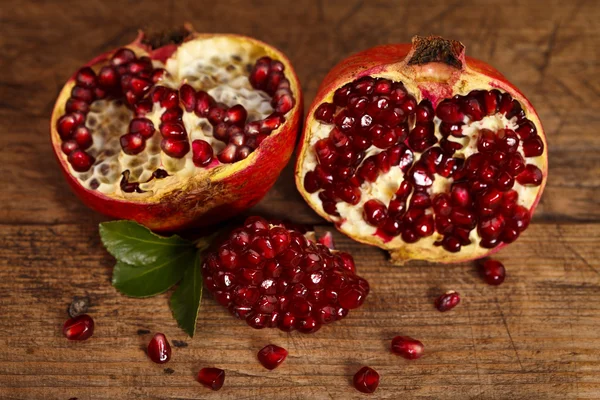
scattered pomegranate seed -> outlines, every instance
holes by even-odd
[[[287,350],[281,347],[274,345],[267,345],[258,352],[258,358],[261,364],[267,369],[272,370],[278,367],[286,358],[288,354]]]
[[[439,311],[444,312],[449,310],[453,308],[459,304],[460,300],[460,296],[458,292],[452,291],[448,291],[437,298],[435,302],[435,306]]]
[[[423,344],[419,341],[410,337],[406,336],[398,336],[393,338],[391,348],[392,352],[403,357],[407,359],[412,360],[420,358],[423,354],[424,348]]]
[[[93,318],[86,314],[83,314],[76,317],[70,319],[66,321],[63,327],[63,334],[67,339],[81,341],[86,340],[92,336],[94,331],[94,323]]]
[[[161,333],[156,333],[151,340],[148,345],[147,349],[147,353],[151,360],[156,363],[161,364],[165,363],[169,361],[171,356],[171,348],[169,343],[165,335]]]
[[[221,369],[215,368],[204,368],[199,371],[198,376],[198,381],[205,386],[215,391],[221,389],[223,385],[225,377],[225,371]]]
[[[499,285],[503,283],[505,279],[506,273],[504,265],[500,261],[488,259],[483,263],[482,268],[482,274],[484,279],[487,284],[492,285]]]
[[[380,378],[378,373],[374,369],[365,366],[358,371],[354,376],[353,380],[354,386],[357,390],[363,393],[374,393],[378,386]]]

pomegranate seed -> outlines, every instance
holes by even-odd
[[[525,139],[523,142],[523,152],[526,157],[536,157],[542,155],[544,150],[544,146],[543,142],[539,136],[536,136]]]
[[[79,146],[75,140],[68,140],[64,142],[63,142],[61,146],[61,148],[64,154],[68,155],[72,153],[73,151],[78,150]]]
[[[316,119],[326,123],[332,123],[336,109],[335,104],[329,103],[323,103],[315,110],[315,117]]]
[[[154,125],[150,119],[144,118],[135,118],[130,121],[129,126],[129,133],[138,133],[142,135],[146,139],[152,137],[155,131]]]
[[[516,176],[525,170],[525,159],[518,153],[514,153],[509,156],[505,167],[507,172],[509,172],[512,176]]]
[[[379,384],[379,375],[374,369],[365,366],[358,371],[354,376],[353,381],[354,387],[359,391],[363,393],[371,393],[375,392]]]
[[[504,282],[506,273],[504,265],[500,262],[495,260],[488,259],[483,263],[482,267],[482,271],[483,277],[486,283],[490,285],[499,285]]]
[[[449,100],[444,100],[438,105],[436,110],[436,114],[443,122],[455,124],[463,122],[464,114],[460,111],[460,107],[455,103]]]
[[[423,100],[417,107],[415,111],[416,121],[419,122],[428,122],[433,121],[434,115],[433,108],[429,100]]]
[[[236,161],[239,161],[244,159],[248,157],[252,151],[250,147],[246,146],[240,146],[242,147],[238,147],[236,151]]]
[[[343,268],[348,271],[354,274],[356,271],[354,260],[352,256],[348,253],[344,252],[338,252],[337,255],[338,256],[342,259],[343,263]]]
[[[472,121],[480,121],[486,114],[484,110],[482,105],[478,99],[474,97],[468,97],[463,100],[461,106],[462,110],[468,118],[469,117]]]
[[[245,108],[241,105],[237,104],[227,110],[225,114],[225,121],[231,124],[240,126],[244,126],[247,116],[247,112]]]
[[[120,144],[124,153],[130,155],[134,155],[138,154],[144,150],[146,145],[144,137],[139,133],[128,133],[121,136],[120,139]]]
[[[166,88],[162,97],[160,101],[160,105],[166,109],[170,109],[175,108],[179,106],[179,97],[178,92],[172,89]]]
[[[166,70],[165,70],[161,68],[158,68],[154,70],[150,76],[152,82],[155,84],[162,80],[167,73]]]
[[[527,164],[524,169],[516,178],[517,182],[523,185],[539,186],[543,179],[543,175],[541,170],[535,165],[531,164]]]
[[[527,120],[517,128],[516,132],[521,139],[521,140],[525,140],[531,137],[537,136],[537,130],[535,126],[531,121]]]
[[[136,77],[132,77],[131,79],[130,86],[132,91],[137,97],[141,97],[145,95],[152,87],[152,83],[148,80]],[[169,108],[173,108],[171,107],[166,107]]]
[[[87,88],[94,88],[96,85],[96,75],[94,71],[89,67],[83,67],[77,72],[76,77],[76,82],[81,86]]]
[[[207,92],[203,91],[198,91],[196,94],[196,102],[195,113],[200,117],[207,117],[209,114],[211,108],[214,104],[214,100]]]
[[[89,110],[89,104],[86,102],[82,100],[73,98],[69,98],[66,103],[65,108],[66,112],[68,113],[72,113],[79,112],[83,114],[87,114]]]
[[[267,345],[259,351],[257,357],[261,364],[267,369],[272,370],[276,368],[284,361],[288,354],[287,350],[281,347],[274,345]]]
[[[442,240],[442,244],[443,248],[449,252],[459,252],[461,248],[461,244],[459,240],[456,238],[452,236],[447,236]]]
[[[424,237],[432,235],[434,231],[434,220],[432,215],[424,215],[418,219],[415,224],[415,229],[417,236]]]
[[[161,333],[156,333],[151,340],[148,345],[147,349],[147,353],[151,360],[156,363],[161,364],[165,363],[169,361],[171,356],[171,348],[169,343],[165,335]]]
[[[424,349],[424,345],[419,341],[410,337],[406,336],[397,336],[392,339],[391,349],[393,353],[401,356],[407,359],[412,360],[420,358],[423,354]]]
[[[503,231],[505,223],[504,217],[501,215],[497,215],[497,216],[479,221],[478,231],[482,238],[488,240],[497,239]]]
[[[93,144],[93,140],[90,131],[84,126],[80,126],[75,129],[73,134],[73,138],[77,144],[79,148],[83,150],[87,149]]]
[[[64,324],[63,329],[63,335],[69,340],[74,340],[81,341],[86,340],[92,336],[94,331],[94,321],[88,314],[83,314],[67,320]]]
[[[500,129],[497,133],[497,145],[500,150],[509,153],[513,153],[517,151],[519,144],[519,139],[516,133],[509,129]]]
[[[272,131],[278,129],[280,125],[284,122],[284,118],[278,113],[273,113],[263,120],[262,119],[261,127],[261,131],[265,130],[266,131]]]
[[[175,158],[182,158],[190,151],[190,147],[189,143],[187,139],[179,140],[171,138],[167,138],[162,140],[161,141],[161,148],[164,153],[169,156]]]
[[[461,183],[456,183],[458,184],[453,184],[451,190],[451,194],[452,204],[456,206],[463,207],[468,207],[471,203],[471,196],[468,189],[466,185]]]
[[[224,149],[219,152],[217,156],[220,162],[225,163],[232,163],[236,161],[237,146],[236,146],[232,144],[228,144]]]
[[[213,158],[213,150],[210,144],[203,140],[194,140],[192,143],[193,160],[194,164],[198,167],[204,167],[208,166],[211,162]]]
[[[295,103],[293,96],[290,90],[286,88],[281,88],[276,90],[273,96],[272,103],[273,109],[274,107],[275,112],[282,114],[286,113],[292,109]]]
[[[334,104],[338,106],[339,107],[345,107],[347,104],[348,98],[352,92],[352,88],[350,83],[343,86],[343,87],[336,90],[333,97]]]
[[[493,115],[498,111],[499,95],[499,91],[495,90],[491,90],[493,91],[488,91],[484,93],[483,98],[484,96],[484,102],[487,116],[488,115]]]
[[[385,95],[390,94],[390,93],[392,89],[392,82],[386,79],[378,78],[375,82],[373,93],[376,94],[380,94]]]
[[[89,170],[94,163],[95,159],[84,151],[80,150],[75,150],[68,155],[68,160],[73,169],[78,172],[85,172]]]
[[[114,65],[118,66],[119,65],[126,64],[136,59],[135,53],[131,50],[126,48],[121,48],[114,53],[111,59],[111,63]]]
[[[458,292],[452,291],[448,291],[436,299],[435,306],[439,311],[444,312],[449,310],[453,308],[459,304],[460,300],[460,296]]]
[[[496,180],[496,188],[502,191],[506,191],[511,189],[513,187],[514,183],[514,179],[509,173],[505,171],[501,171],[498,176]]]
[[[105,88],[110,88],[114,87],[118,84],[119,80],[118,74],[114,68],[110,66],[103,66],[100,70],[98,76],[98,84]]]
[[[198,376],[198,381],[206,387],[216,391],[222,388],[224,382],[225,376],[225,371],[221,369],[215,368],[204,368],[199,371]]]
[[[179,92],[180,101],[184,107],[187,112],[193,112],[196,107],[196,92],[192,86],[188,84],[185,84],[180,87]]]
[[[182,140],[187,139],[187,134],[185,129],[182,123],[176,122],[165,122],[160,125],[160,131],[162,135],[165,139]]]
[[[320,189],[320,185],[318,181],[317,180],[316,174],[314,171],[310,171],[308,172],[307,172],[304,178],[304,186],[305,190],[309,193],[314,193]]]
[[[379,226],[387,217],[387,209],[385,205],[380,201],[376,199],[372,199],[364,203],[363,218],[370,224],[374,226]]]
[[[78,124],[76,118],[73,114],[66,114],[59,118],[57,122],[57,131],[62,140],[66,140],[70,138],[75,128]]]
[[[93,102],[95,98],[95,95],[93,90],[91,89],[78,86],[74,86],[71,93],[71,97],[74,98],[81,100],[89,104]]]

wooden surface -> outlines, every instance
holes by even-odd
[[[366,398],[350,386],[351,375],[363,364],[376,368],[382,376],[380,388],[369,398],[406,399],[600,399],[600,90],[600,3],[596,1],[409,1],[222,1],[116,2],[105,1],[65,2],[4,0],[0,12],[0,376],[0,399],[181,399],[218,398],[241,399],[339,399]],[[48,142],[48,119],[59,88],[77,67],[97,54],[133,40],[138,26],[170,27],[189,19],[199,31],[246,33],[282,48],[296,66],[308,105],[326,71],[347,54],[385,42],[406,42],[415,34],[438,34],[463,41],[469,54],[495,65],[531,99],[544,123],[550,145],[550,177],[532,225],[519,241],[497,255],[508,268],[508,279],[500,288],[484,285],[472,264],[444,266],[416,262],[402,269],[389,266],[383,253],[335,235],[340,248],[354,253],[361,274],[369,280],[373,290],[364,306],[345,319],[312,335],[287,334],[274,330],[255,331],[231,316],[207,295],[201,308],[197,336],[191,341],[177,328],[168,308],[167,295],[141,300],[119,296],[109,283],[113,261],[101,247],[96,227],[103,217],[90,211],[75,198],[60,175]],[[276,186],[255,210],[264,214],[324,225],[295,192],[289,166]],[[60,333],[72,297],[89,295],[97,328],[92,339],[81,343],[69,343]],[[174,349],[172,361],[163,367],[150,362],[142,350],[151,336],[142,330],[165,332],[171,340],[183,340],[189,345]],[[412,363],[389,354],[390,339],[399,333],[423,340],[427,355]],[[284,346],[291,352],[283,366],[269,373],[256,362],[256,351],[269,342]],[[208,365],[226,369],[226,385],[215,394],[195,382],[196,371]],[[431,306],[436,293],[450,288],[461,292],[463,301],[455,310],[442,315]]]

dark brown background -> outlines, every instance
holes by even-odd
[[[377,369],[382,377],[380,389],[370,398],[407,399],[600,399],[600,112],[600,23],[600,5],[597,1],[409,1],[181,1],[155,2],[119,1],[39,2],[11,0],[2,2],[0,24],[0,399],[241,398],[343,399],[362,398],[349,383],[354,372],[365,363]],[[273,330],[256,331],[233,319],[208,296],[201,307],[197,337],[189,341],[171,318],[166,295],[144,300],[128,299],[116,293],[109,283],[113,261],[101,247],[96,226],[104,219],[78,201],[62,179],[49,147],[48,122],[53,103],[62,84],[81,64],[100,53],[132,41],[139,26],[171,27],[189,19],[199,31],[244,33],[281,47],[295,65],[309,105],[322,78],[336,62],[353,52],[386,42],[407,42],[414,34],[438,34],[463,41],[469,54],[493,64],[523,91],[536,106],[548,134],[550,161],[549,182],[532,225],[519,241],[497,255],[508,268],[508,279],[500,288],[484,285],[472,264],[445,266],[416,262],[403,268],[389,266],[383,253],[336,235],[340,248],[354,252],[361,274],[371,282],[372,292],[364,306],[345,320],[310,336]],[[291,168],[287,168],[275,187],[257,208],[257,212],[324,225],[295,192]],[[89,295],[97,328],[91,341],[70,343],[60,333],[67,306],[74,295]],[[186,340],[188,347],[174,349],[170,375],[149,361],[141,349],[151,337],[135,333],[140,329],[165,332],[170,339]],[[427,355],[413,363],[389,354],[390,339],[399,334],[414,336],[425,343]],[[268,373],[256,362],[255,352],[268,342],[283,345],[291,353],[280,369]],[[203,366],[219,366],[227,371],[225,387],[214,394],[193,380]],[[464,301],[454,310],[442,315],[431,306],[435,294],[450,288],[461,292]]]

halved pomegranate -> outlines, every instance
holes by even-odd
[[[339,230],[356,240],[388,250],[394,263],[401,264],[408,259],[421,259],[441,262],[454,262],[483,257],[514,241],[527,227],[544,188],[547,174],[547,145],[541,123],[533,107],[521,92],[489,65],[464,55],[464,46],[459,42],[438,37],[415,37],[412,44],[379,46],[351,56],[332,69],[323,82],[307,116],[296,168],[296,185],[308,204],[323,217],[335,223]]]
[[[51,137],[55,154],[71,187],[87,205],[112,217],[136,220],[154,230],[165,231],[212,223],[222,220],[254,205],[266,194],[291,156],[302,111],[302,93],[291,63],[280,51],[258,40],[238,35],[197,33],[187,26],[183,31],[149,38],[140,32],[134,43],[95,58],[74,74],[62,89],[54,108],[51,120]]]

